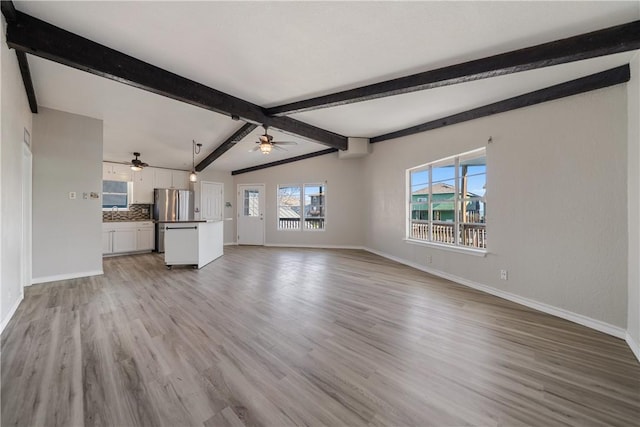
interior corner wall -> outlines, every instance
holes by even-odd
[[[627,328],[627,340],[640,361],[640,53],[636,53],[630,64],[631,72],[631,78],[627,85],[628,115],[628,242],[628,305]]]
[[[0,176],[0,319],[0,326],[5,326],[22,298],[23,291],[21,269],[23,252],[22,233],[22,176],[24,129],[31,133],[32,119],[15,52],[6,46],[6,25],[4,18],[0,18],[2,22],[2,33],[0,64],[1,87],[0,91],[1,105]]]
[[[232,207],[223,207],[223,216],[225,220],[224,225],[223,239],[225,244],[232,244],[236,242],[235,235],[236,237],[235,206],[235,197],[236,191],[234,190],[233,177],[230,172],[211,169],[198,173],[198,182],[205,181],[222,183],[224,191],[224,202],[229,202]],[[200,200],[198,195],[196,195],[194,206],[194,208],[200,208]],[[199,219],[199,214],[196,214],[196,219]]]
[[[372,250],[468,284],[476,284],[497,294],[510,295],[582,319],[592,320],[606,330],[623,337],[627,318],[627,87],[623,84],[603,89],[372,145],[372,153],[365,161],[364,180],[367,184],[363,211],[368,212],[365,246]],[[482,257],[408,243],[404,240],[406,227],[406,169],[483,146],[487,146],[487,226],[488,256]],[[500,269],[508,269],[508,281],[500,280]]]
[[[102,194],[103,124],[100,120],[41,107],[33,120],[33,275],[35,283],[101,274],[102,270],[102,222],[101,199],[89,197],[91,193]],[[69,192],[76,192],[76,199],[70,199]]]
[[[363,210],[364,205],[362,177],[362,159],[338,159],[338,153],[332,153],[321,156],[234,176],[234,189],[233,206],[237,206],[237,184],[265,184],[265,245],[272,245],[322,247],[362,247],[364,240],[364,218],[366,214]],[[277,230],[277,185],[323,183],[326,182],[326,222],[324,231]]]

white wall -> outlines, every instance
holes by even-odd
[[[14,50],[9,49],[6,44],[6,23],[2,17],[1,66],[1,87],[0,91],[2,115],[1,120],[0,163],[0,271],[0,331],[3,329],[22,297],[23,290],[21,280],[22,248],[22,164],[24,131],[25,127],[31,134],[32,118]]]
[[[612,329],[622,336],[627,323],[627,104],[625,84],[373,145],[373,153],[366,159],[364,176],[366,184],[364,212],[369,212],[366,233],[366,247],[428,269],[590,318],[602,323],[603,329]],[[458,153],[485,146],[490,135],[494,142],[487,146],[487,223],[489,256],[479,257],[410,244],[405,241],[405,169]],[[508,269],[509,281],[499,280],[499,269]],[[432,264],[427,264],[427,255],[432,255]]]
[[[627,340],[638,358],[640,360],[640,54],[636,53],[630,64],[631,68],[631,79],[627,85],[628,103],[628,237],[628,297]]]
[[[233,177],[230,172],[213,170],[206,170],[198,174],[198,183],[203,181],[223,183],[224,189],[224,202],[228,201],[232,204],[230,208],[225,207],[223,211],[224,218],[229,218],[229,220],[225,220],[224,227],[224,243],[228,244],[235,243],[236,239],[235,222],[235,194]],[[195,199],[194,208],[200,208],[200,198],[198,194],[196,194]],[[199,214],[196,214],[195,218],[199,220]]]
[[[351,246],[362,246],[364,239],[363,221],[366,214],[364,210],[363,187],[361,169],[363,159],[339,160],[336,152],[310,159],[234,176],[235,191],[232,201],[234,208],[237,203],[237,184],[265,184],[266,189],[265,198],[265,244],[270,245],[297,245],[330,247]],[[326,231],[294,231],[277,229],[277,203],[276,194],[278,185],[313,183],[321,183],[326,181]]]
[[[101,195],[102,185],[102,161],[103,125],[101,120],[44,108],[39,108],[39,114],[34,116],[32,141],[33,153],[33,269],[34,283],[93,275],[102,273],[101,233],[102,215],[100,199],[83,199],[83,193],[95,192]],[[69,200],[68,192],[77,192],[77,199]]]

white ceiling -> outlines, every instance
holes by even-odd
[[[265,107],[321,95],[562,38],[640,19],[639,2],[524,2],[76,2],[14,2],[17,9],[105,45],[214,88]],[[104,158],[112,161],[129,161],[133,151],[141,151],[143,160],[153,165],[189,169],[191,161],[191,139],[205,144],[196,162],[212,151],[241,125],[230,118],[43,60],[29,56],[38,103],[43,106],[104,119]],[[346,136],[372,137],[624,64],[633,53],[612,56],[371,101],[293,115],[297,119]],[[328,148],[322,145],[269,130],[275,138],[299,141],[285,153],[275,152],[268,156],[247,152],[261,132],[260,127],[211,165],[210,169],[233,170]]]

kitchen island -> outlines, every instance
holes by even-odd
[[[223,255],[223,221],[215,220],[196,220],[192,221],[165,221],[159,222],[160,226],[164,227],[164,239],[165,251],[164,255],[165,265],[170,269],[175,265],[191,265],[195,268],[201,268],[219,257]]]

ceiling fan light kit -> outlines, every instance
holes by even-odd
[[[250,150],[250,152],[258,151],[259,150],[262,154],[266,155],[270,154],[273,149],[278,149],[284,151],[288,151],[280,147],[280,145],[297,145],[297,142],[289,141],[273,141],[273,137],[267,133],[268,125],[263,125],[265,132],[264,134],[259,136],[259,140],[256,142],[257,146]]]
[[[262,154],[267,155],[271,153],[272,147],[271,143],[267,142],[262,142],[261,144],[260,142],[259,148],[262,153]]]
[[[138,152],[134,152],[133,154],[135,158],[131,160],[131,164],[130,167],[132,171],[136,171],[137,172],[141,171],[144,167],[148,167],[149,165],[148,164],[143,162],[138,158],[141,154]]]

